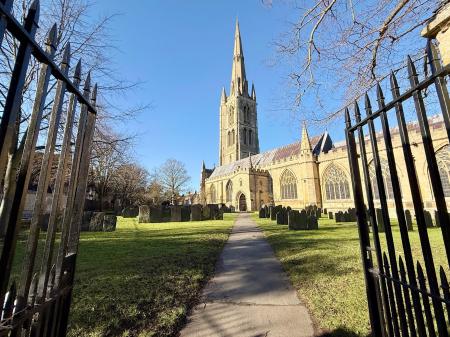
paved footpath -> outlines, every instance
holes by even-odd
[[[207,337],[214,336],[233,337],[238,336],[253,337],[272,336],[301,337],[314,335],[313,325],[307,309],[301,303],[297,297],[296,292],[275,256],[272,249],[255,223],[248,214],[240,214],[234,226],[228,241],[220,257],[214,278],[209,282],[203,291],[203,299],[199,305],[194,308],[187,325],[181,332],[181,337]]]

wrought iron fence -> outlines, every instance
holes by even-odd
[[[442,66],[435,46],[429,40],[426,50],[426,69],[430,70],[421,81],[411,57],[407,57],[408,88],[401,93],[396,74],[392,72],[389,79],[391,100],[387,102],[379,83],[376,87],[377,108],[373,111],[369,93],[365,94],[364,102],[366,117],[361,117],[359,105],[356,101],[353,106],[354,118],[350,116],[349,108],[345,109],[346,129],[346,136],[358,225],[362,258],[365,277],[371,327],[374,336],[436,336],[445,337],[449,335],[450,313],[450,296],[448,280],[445,272],[450,264],[450,220],[429,124],[424,96],[434,86],[436,101],[434,108],[438,109],[442,115],[449,140],[450,138],[450,101],[446,83],[450,69]],[[403,106],[412,99],[411,108],[415,113],[419,127],[437,214],[444,245],[447,265],[436,268],[425,217],[424,205],[413,155],[411,148],[418,145],[410,142],[408,127]],[[419,237],[422,263],[413,255],[402,196],[406,189],[410,189]],[[401,160],[405,163],[408,186],[401,186],[397,166],[399,159],[394,153],[390,122],[396,122],[401,144]],[[388,208],[386,187],[381,166],[380,146],[383,146],[383,156],[387,157],[395,207]],[[374,184],[378,191],[381,216],[377,220],[374,202]],[[371,180],[368,161],[368,151],[372,154],[375,171],[375,180]],[[393,235],[393,223],[392,218],[396,218],[401,239],[396,241]],[[381,124],[382,131],[378,135],[375,128],[375,123]],[[384,224],[385,235],[380,236],[380,221]],[[395,215],[389,212],[395,208]],[[364,132],[368,129],[368,137]]]
[[[39,0],[32,3],[22,25],[12,14],[13,0],[0,0],[0,45],[4,42],[6,34],[18,42],[18,47],[5,96],[4,108],[0,124],[0,179],[3,189],[0,210],[0,336],[65,336],[71,299],[82,214],[84,203],[92,140],[96,118],[97,85],[91,89],[90,73],[86,76],[83,89],[79,89],[81,78],[81,62],[76,63],[72,81],[69,77],[70,59],[70,44],[64,47],[61,65],[55,63],[57,27],[53,26],[48,33],[44,49],[35,40],[39,18]],[[35,155],[38,149],[37,142],[40,136],[45,144],[40,168],[35,201],[29,228],[23,228],[21,221]],[[31,114],[26,123],[26,129],[21,133],[24,104],[23,98],[25,78],[32,58],[39,63],[39,74],[35,89],[35,96],[30,106]],[[47,191],[50,183],[50,177],[54,181],[50,214],[47,222],[45,238],[41,231]],[[43,115],[46,104],[51,104],[47,126],[43,126]],[[52,89],[48,86],[51,81],[55,83],[53,100],[49,102],[48,94]],[[23,251],[19,254],[17,248],[19,238],[26,243]],[[65,192],[69,167],[71,176]],[[74,144],[70,141],[76,130],[76,139]],[[52,165],[57,163],[56,173],[52,173]],[[67,196],[66,204],[62,203],[64,192]]]

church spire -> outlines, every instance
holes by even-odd
[[[230,94],[244,95],[248,95],[248,85],[245,72],[244,58],[239,26],[238,20],[236,18],[235,38],[234,45],[234,49],[232,71],[232,76],[231,81]]]
[[[221,103],[226,103],[227,99],[225,88],[225,87],[222,88],[221,99]]]
[[[306,125],[306,124],[304,121],[302,131],[301,144],[300,148],[302,152],[311,152],[312,150],[312,149],[308,133]]]

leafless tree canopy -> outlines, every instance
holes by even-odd
[[[159,167],[156,169],[152,176],[153,185],[157,184],[162,187],[163,193],[169,197],[181,195],[185,191],[190,180],[190,178],[185,167],[184,163],[181,162],[175,159],[169,159]]]
[[[342,101],[342,105],[348,103],[386,75],[393,68],[400,67],[403,63],[407,53],[416,54],[424,47],[425,41],[420,35],[420,30],[444,1],[437,0],[380,0],[366,1],[344,0],[302,0],[293,2],[295,18],[289,31],[275,43],[281,62],[290,62],[289,77],[294,86],[294,107],[304,113],[309,113],[311,118],[317,121],[328,120],[336,115],[329,110],[324,100],[333,92],[333,97]],[[303,104],[307,100],[310,107],[313,100],[315,106],[309,111],[305,111]]]

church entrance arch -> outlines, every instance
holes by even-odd
[[[245,212],[246,210],[247,212],[247,207],[246,198],[244,193],[241,193],[239,197],[239,211]]]

